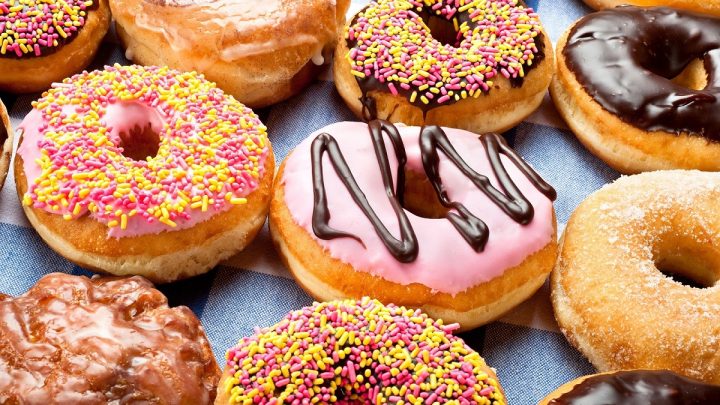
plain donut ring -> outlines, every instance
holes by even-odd
[[[720,383],[720,282],[720,217],[718,213],[720,194],[720,174],[694,171],[658,171],[623,178],[593,194],[580,205],[570,218],[562,241],[561,252],[551,277],[552,301],[556,318],[563,333],[601,372],[624,369],[667,369],[686,376],[714,384]],[[663,269],[665,273],[691,280],[696,286],[681,283],[657,269]]]

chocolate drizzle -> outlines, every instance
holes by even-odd
[[[685,132],[700,135],[714,141],[720,141],[720,19],[695,13],[665,8],[643,8],[624,6],[587,15],[570,32],[563,54],[568,66],[587,93],[606,110],[632,126],[648,131]],[[704,90],[688,89],[669,80],[680,74],[691,61],[703,59],[709,82]]]
[[[330,134],[322,133],[313,140],[311,150],[314,202],[312,224],[315,235],[319,238],[327,240],[336,238],[349,237],[362,242],[357,236],[329,227],[330,216],[328,208],[322,161],[323,156],[326,152],[336,172],[355,202],[372,224],[377,234],[394,257],[404,263],[415,261],[418,253],[418,242],[411,224],[403,208],[405,180],[405,167],[407,160],[402,139],[396,127],[387,121],[373,120],[368,126],[386,193],[396,215],[400,228],[400,240],[394,237],[372,209],[365,195],[357,183],[335,139]],[[507,172],[500,158],[501,154],[507,156],[541,193],[553,200],[557,197],[555,190],[512,150],[501,136],[496,134],[486,134],[479,137],[484,146],[491,166],[501,190],[494,187],[488,177],[476,172],[459,155],[442,129],[436,126],[422,127],[419,140],[423,167],[442,205],[451,209],[446,217],[474,250],[482,252],[489,238],[490,231],[485,223],[462,204],[450,199],[442,182],[439,171],[440,151],[467,177],[503,211],[516,222],[525,225],[532,221],[534,214],[533,207],[517,187]],[[398,163],[396,174],[397,184],[394,190],[392,184],[392,174],[384,141],[383,133],[391,140]]]
[[[710,385],[678,375],[668,371],[626,371],[590,377],[574,387],[571,391],[549,402],[554,405],[593,405],[602,404],[625,405],[643,405],[647,404],[660,405],[720,404],[720,386]]]
[[[312,224],[314,233],[321,239],[331,239],[341,237],[350,237],[363,243],[357,236],[333,229],[329,226],[330,214],[328,209],[322,164],[322,155],[327,152],[334,168],[356,203],[371,222],[376,232],[385,245],[398,260],[405,263],[414,261],[418,253],[418,242],[409,220],[402,206],[403,197],[406,156],[403,143],[399,133],[393,124],[383,121],[372,121],[368,126],[381,172],[386,193],[398,219],[400,227],[401,240],[396,239],[382,222],[372,208],[356,181],[336,141],[330,134],[324,133],[316,137],[311,146],[314,198],[314,204]],[[382,134],[387,134],[393,145],[398,161],[396,190],[393,190],[391,171]]]
[[[355,77],[361,92],[360,101],[362,108],[362,119],[366,122],[378,119],[376,102],[374,98],[368,95],[371,91],[389,92],[386,84],[381,82],[371,75],[364,78]],[[421,109],[424,118],[430,110],[438,107],[450,105],[460,101],[452,98],[440,105],[435,97],[426,104],[418,97],[413,101],[409,101],[414,89],[405,89],[398,86],[396,89],[399,95],[403,96],[413,105]],[[534,39],[537,50],[532,64],[523,64],[526,75],[543,61],[545,57],[544,34],[540,33]],[[459,12],[453,15],[457,20],[458,25],[467,24],[472,31],[478,26],[478,22],[472,21],[470,14],[466,12]],[[424,21],[428,21],[429,17],[441,18],[431,11],[424,7],[421,11],[409,10],[410,13],[415,13]],[[524,77],[519,76],[509,79],[512,87],[521,87],[524,81]],[[357,19],[371,4],[363,9],[354,16],[349,25],[355,25]],[[345,40],[349,50],[358,45],[358,41]],[[527,8],[525,0],[521,0],[517,3]],[[457,42],[461,39],[458,32]],[[387,119],[390,117],[381,117]]]

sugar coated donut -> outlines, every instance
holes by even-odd
[[[167,282],[205,272],[220,261],[241,250],[252,240],[264,223],[270,197],[274,160],[264,126],[253,112],[196,73],[181,73],[166,67],[117,66],[79,74],[56,85],[33,104],[33,109],[20,125],[22,140],[15,163],[16,182],[24,210],[30,222],[50,246],[70,260],[89,268],[118,275],[139,274],[157,282]]]
[[[627,369],[667,369],[689,377],[716,384],[720,384],[720,282],[720,252],[716,246],[720,229],[720,218],[717,214],[720,197],[720,174],[692,171],[659,171],[623,178],[595,193],[582,203],[572,215],[565,231],[560,255],[551,279],[553,304],[556,318],[563,333],[600,371]]]
[[[90,63],[109,28],[111,18],[110,9],[106,0],[0,0],[0,80],[0,90],[18,93],[36,92],[48,89],[52,82],[59,81],[81,70]]]
[[[1,191],[8,172],[13,144],[13,131],[5,106],[0,99],[0,189]]]
[[[317,131],[299,145],[286,160],[278,175],[270,211],[271,233],[282,258],[300,284],[313,296],[320,300],[362,297],[368,295],[386,302],[421,308],[434,317],[460,323],[465,330],[495,319],[528,297],[542,285],[552,268],[557,249],[553,203],[555,192],[496,134],[479,136],[462,130],[436,127],[405,127],[377,120],[369,123],[346,122],[334,124]]]
[[[551,93],[558,109],[576,135],[588,149],[619,171],[627,173],[664,169],[695,169],[711,171],[720,171],[720,90],[720,19],[670,8],[642,8],[626,6],[590,14],[577,22],[560,40],[558,45],[557,74],[551,86]]]
[[[132,403],[145,404],[209,405],[213,403],[220,372],[201,324],[188,307],[169,308],[166,297],[142,277],[120,278],[89,278],[56,273],[42,277],[26,294],[14,298],[0,293],[0,402],[4,404],[55,404],[59,405]]]
[[[117,32],[126,50],[126,58],[145,65],[165,65],[185,71],[198,71],[241,102],[253,108],[263,107],[285,99],[297,93],[317,75],[332,53],[340,28],[343,24],[350,0],[110,0],[110,6],[117,25]]]
[[[293,312],[273,327],[241,340],[238,345],[227,352],[227,365],[219,386],[216,405],[243,403],[271,404],[276,403],[303,403],[374,404],[381,403],[436,404],[445,403],[506,405],[504,394],[495,374],[478,354],[452,333],[458,325],[444,325],[442,321],[429,319],[422,311],[384,304],[364,297],[361,301],[338,301],[319,303]]]
[[[699,381],[687,378],[665,370],[630,370],[584,376],[563,385],[543,399],[538,405],[576,405],[589,404],[636,405],[640,404],[664,405],[711,404],[720,403],[720,386],[706,384]]]
[[[622,5],[649,6],[664,6],[704,13],[716,15],[720,15],[720,0],[584,0],[585,3],[597,10],[616,7]]]
[[[336,86],[349,107],[360,117],[366,120],[378,118],[413,125],[432,124],[469,130],[477,133],[503,131],[516,125],[539,106],[548,88],[554,69],[552,46],[544,32],[537,14],[520,0],[471,0],[462,2],[454,0],[376,0],[354,17],[336,48],[334,70]]]

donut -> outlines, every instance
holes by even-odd
[[[376,0],[357,14],[349,24],[335,51],[334,76],[337,89],[351,110],[363,120],[381,119],[409,125],[434,125],[465,129],[477,133],[505,131],[518,124],[538,107],[547,91],[554,69],[552,45],[543,30],[538,15],[521,0],[470,0],[463,2],[452,0]]]
[[[59,81],[85,68],[93,59],[103,38],[108,31],[111,17],[107,0],[0,0],[0,80],[0,90],[16,93],[27,93],[47,90],[53,82]]]
[[[55,273],[43,277],[23,295],[14,298],[0,293],[0,401],[4,404],[34,404],[49,403],[61,405],[129,403],[195,405],[212,404],[216,395],[216,386],[221,373],[199,320],[188,307],[168,308],[167,298],[142,277],[120,278],[91,278]]]
[[[274,159],[264,126],[252,111],[194,72],[183,73],[164,67],[116,66],[74,76],[53,87],[38,100],[20,125],[22,136],[14,166],[18,191],[27,218],[44,240],[61,255],[81,266],[97,271],[119,275],[141,275],[155,282],[168,282],[202,273],[244,248],[255,236],[264,223],[268,208],[274,170]]]
[[[630,174],[646,171],[669,169],[695,169],[709,171],[720,170],[720,78],[716,73],[720,67],[720,19],[668,8],[642,8],[626,6],[587,15],[574,24],[558,43],[557,74],[551,85],[551,93],[560,113],[578,138],[589,150],[618,171]]]
[[[501,136],[493,134],[480,136],[461,130],[431,126],[420,128],[394,125],[386,121],[376,120],[369,123],[347,122],[333,124],[314,133],[300,144],[286,159],[278,173],[270,209],[270,231],[280,256],[299,283],[312,296],[321,301],[369,296],[379,300],[422,309],[433,317],[460,324],[463,331],[490,322],[533,294],[543,283],[552,269],[557,250],[554,208],[555,191],[509,147]]]
[[[491,404],[495,405],[506,404],[504,393],[495,374],[479,355],[452,333],[458,325],[446,325],[440,320],[433,320],[419,310],[389,305],[365,297],[357,301],[349,300],[320,303],[292,312],[273,327],[258,331],[254,336],[244,338],[226,353],[227,364],[219,385],[216,405],[243,403],[267,404],[278,403],[330,403],[347,404],[422,403]]]
[[[8,172],[13,144],[13,130],[5,106],[0,99],[0,189],[1,191]]]
[[[584,0],[587,5],[597,10],[612,8],[622,5],[649,6],[664,6],[687,10],[702,13],[716,15],[720,15],[720,1],[716,0]]]
[[[578,348],[601,372],[626,369],[665,369],[709,383],[720,384],[720,351],[717,346],[720,332],[720,255],[717,245],[720,223],[717,213],[720,196],[720,174],[694,171],[658,171],[622,178],[598,191],[579,205],[567,224],[557,263],[551,277],[552,300],[555,316],[561,329],[572,345]]]
[[[279,102],[296,94],[315,78],[331,55],[351,0],[111,0],[110,4],[120,40],[124,46],[127,58],[142,65],[166,65],[184,71],[198,71],[241,102],[253,108],[258,108]]]
[[[720,386],[707,384],[675,374],[665,370],[630,370],[610,373],[589,375],[574,380],[562,386],[543,399],[538,405],[603,404],[626,405],[647,404],[662,405],[702,404],[720,403]]]

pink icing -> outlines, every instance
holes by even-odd
[[[418,238],[419,252],[416,261],[402,264],[392,256],[360,209],[354,202],[337,175],[326,155],[322,161],[331,218],[329,224],[332,228],[359,236],[365,246],[351,238],[318,239],[312,231],[313,194],[310,146],[314,138],[321,133],[329,133],[336,139],[346,160],[356,179],[378,216],[395,236],[399,235],[397,220],[382,186],[381,176],[366,123],[344,122],[330,125],[314,133],[297,147],[287,159],[282,180],[287,205],[295,222],[306,230],[333,257],[350,264],[357,269],[402,285],[419,283],[437,291],[454,295],[499,276],[548,244],[554,232],[553,208],[552,201],[542,194],[510,160],[501,155],[503,164],[523,195],[531,202],[535,212],[533,220],[527,226],[516,223],[491,201],[440,152],[440,175],[451,199],[462,203],[488,225],[490,236],[483,252],[473,250],[448,220],[424,218],[405,210]],[[494,186],[498,187],[483,146],[477,135],[463,130],[443,128],[462,158],[476,171],[489,177]],[[408,170],[423,173],[419,145],[420,127],[398,126],[406,148]],[[390,141],[385,137],[391,168],[398,166]]]

